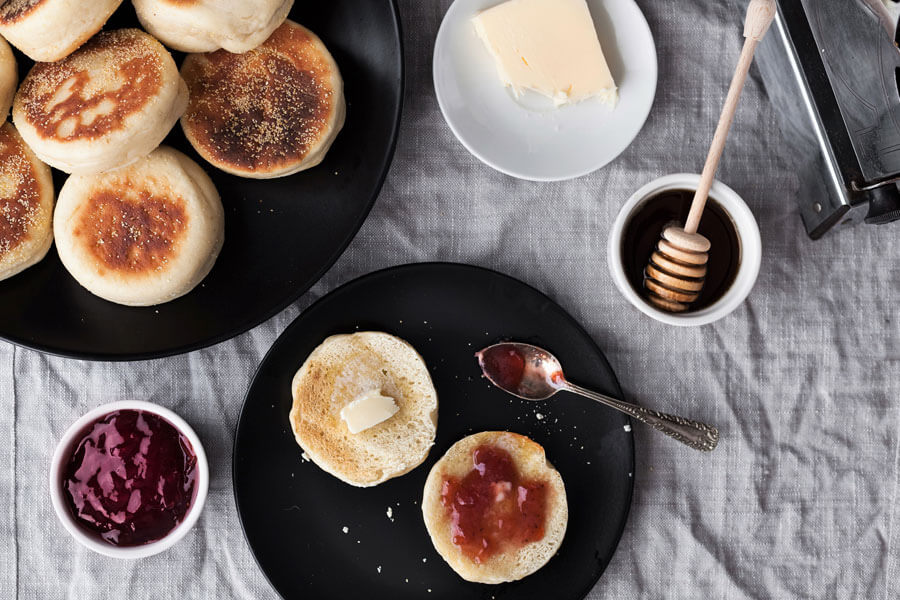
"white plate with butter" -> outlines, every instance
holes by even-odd
[[[562,26],[572,33],[568,48],[556,49],[519,31],[476,29],[474,18],[484,11],[504,3],[500,0],[456,0],[447,12],[437,36],[433,66],[436,95],[445,120],[462,144],[475,156],[497,170],[518,178],[537,181],[566,180],[586,175],[608,164],[629,146],[644,125],[654,101],[658,76],[655,45],[648,24],[634,0],[587,0],[591,20],[619,97],[611,106],[602,71],[596,68],[597,62],[581,53],[577,61],[560,61],[558,53],[589,51],[591,46],[577,42],[586,35],[586,29],[577,21]],[[574,64],[561,78],[535,71],[535,64]],[[515,90],[516,80],[525,87],[544,86],[546,95],[530,90]],[[574,19],[580,14],[576,11],[555,11],[555,17]],[[517,15],[525,25],[541,16],[533,13]],[[581,90],[569,86],[571,77],[584,86]],[[493,53],[483,38],[493,35]],[[575,102],[568,101],[584,95],[594,96]],[[517,69],[516,58],[528,67]]]

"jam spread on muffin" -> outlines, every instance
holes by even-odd
[[[441,499],[450,516],[452,542],[467,556],[476,563],[481,563],[495,554],[511,547],[516,548],[543,539],[546,519],[547,499],[547,486],[545,482],[529,480],[522,477],[509,453],[504,449],[491,445],[480,445],[472,453],[473,469],[462,478],[445,477],[442,484]]]

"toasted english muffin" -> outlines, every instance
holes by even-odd
[[[244,53],[262,44],[287,17],[295,0],[133,0],[137,15],[145,29],[169,47],[180,51],[193,53],[210,52],[221,49],[234,53]]]
[[[454,444],[431,470],[425,484],[422,507],[426,527],[436,549],[454,571],[467,581],[494,584],[518,580],[533,573],[545,565],[560,547],[567,527],[568,513],[565,489],[561,476],[546,459],[543,447],[525,436],[508,432],[487,431],[466,437]],[[467,539],[458,537],[468,529],[459,527],[460,513],[466,506],[455,504],[449,496],[474,469],[475,450],[485,447],[498,449],[506,453],[520,476],[520,483],[538,486],[543,492],[543,536],[529,528],[522,538],[511,541],[493,537],[497,533],[492,524],[474,528],[483,539]],[[489,492],[482,496],[485,508],[486,522],[491,523],[498,518],[503,519],[506,511],[520,510],[531,491],[512,490],[512,482],[501,480],[487,482]],[[483,466],[481,474],[475,473],[472,477],[488,477]],[[468,496],[468,507],[476,506]],[[513,521],[507,514],[506,527]]]
[[[21,138],[11,123],[5,122],[0,128],[0,280],[8,278],[37,263],[46,255],[53,241],[52,220],[53,214],[54,190],[50,168],[38,160]]]
[[[5,121],[10,111],[18,82],[18,73],[16,60],[8,43],[0,37],[0,119]]]
[[[186,108],[188,91],[170,54],[158,41],[138,29],[123,29],[100,33],[73,54],[58,63],[37,63],[25,78],[14,100],[13,119],[22,136],[39,157],[52,166],[69,173],[87,174],[101,172],[129,164],[153,151],[162,141]]]
[[[191,54],[185,60],[181,72],[190,89],[190,103],[181,121],[185,134],[197,152],[210,163],[223,171],[243,177],[264,179],[287,176],[314,166],[322,161],[344,123],[345,105],[341,75],[336,64],[321,40],[306,28],[288,20],[275,31],[262,46],[243,54],[233,54],[223,51],[206,54]]]
[[[61,189],[54,217],[54,228],[59,256],[67,270],[82,286],[101,298],[124,305],[147,306],[167,302],[185,294],[195,287],[210,271],[222,246],[224,238],[224,213],[219,195],[207,174],[195,162],[175,149],[161,147],[149,155],[126,167],[100,174],[71,176]]]
[[[437,422],[437,396],[425,363],[412,346],[397,337],[381,332],[359,332],[353,334],[332,336],[323,341],[309,356],[297,372],[292,383],[293,403],[289,418],[297,442],[310,459],[322,469],[349,484],[360,487],[373,486],[408,472],[423,462],[434,442]],[[377,389],[394,400],[399,409],[391,418],[353,435],[340,415],[342,409],[364,393]]]
[[[0,34],[26,55],[38,62],[54,62],[64,58],[74,51],[100,30],[123,0],[0,0]]]

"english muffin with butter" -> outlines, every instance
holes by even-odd
[[[43,161],[65,172],[81,174],[97,173],[129,164],[153,151],[162,141],[186,108],[188,91],[170,54],[158,41],[138,29],[124,29],[100,33],[73,54],[58,63],[37,63],[25,78],[14,100],[13,119],[23,138]]]
[[[138,17],[146,30],[170,48],[188,53],[210,52],[221,49],[234,53],[244,53],[262,44],[287,17],[295,0],[132,0]]]
[[[190,89],[190,104],[181,121],[185,134],[197,152],[214,166],[226,172],[243,177],[265,179],[287,176],[320,164],[344,124],[345,108],[342,79],[336,63],[320,39],[306,28],[288,20],[261,46],[244,54],[233,54],[223,51],[206,54],[191,54],[185,60],[181,72]]]
[[[0,37],[0,120],[5,120],[9,114],[18,83],[18,73],[16,60],[8,43]]]
[[[479,583],[496,584],[518,580],[535,572],[546,564],[558,550],[564,538],[568,519],[566,493],[561,474],[547,461],[543,447],[527,437],[509,432],[488,431],[469,436],[454,444],[431,470],[425,484],[422,509],[427,530],[438,553],[465,580]]]
[[[7,122],[0,126],[0,280],[6,279],[37,263],[46,255],[53,241],[52,226],[54,191],[50,168],[38,160],[19,135],[11,123]]]
[[[69,273],[83,286],[95,295],[115,303],[134,306],[148,306],[167,302],[185,294],[199,284],[212,268],[224,241],[224,210],[214,184],[201,167],[182,153],[167,147],[162,147],[127,167],[100,174],[71,176],[61,189],[54,217],[54,230],[59,256]]]
[[[0,0],[0,35],[36,62],[54,62],[65,58],[98,32],[123,1],[121,0]]]
[[[437,420],[437,396],[424,361],[410,344],[392,335],[377,331],[330,336],[312,352],[294,376],[292,384],[293,403],[289,418],[297,442],[309,458],[325,471],[354,486],[369,487],[409,472],[424,461],[435,439]]]

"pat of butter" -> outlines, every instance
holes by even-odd
[[[390,418],[400,410],[392,397],[382,395],[380,390],[374,389],[361,394],[340,411],[340,416],[347,426],[351,433],[355,434],[368,429]]]
[[[558,106],[595,97],[613,106],[617,99],[617,89],[606,60],[589,10],[585,0],[509,0],[474,16],[473,20],[476,31],[493,57],[501,80],[518,96],[526,89],[548,96]]]

